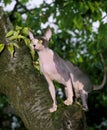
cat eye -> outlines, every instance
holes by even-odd
[[[43,40],[40,40],[38,41],[40,45],[41,44],[43,43]]]

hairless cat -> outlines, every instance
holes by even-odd
[[[88,93],[92,91],[92,90],[96,90],[101,89],[104,85],[106,81],[106,71],[104,71],[103,81],[102,81],[101,85],[97,86],[92,84],[88,77],[76,66],[74,65],[70,62],[63,59],[56,53],[48,47],[49,41],[52,35],[52,33],[51,29],[47,29],[44,35],[45,36],[38,37],[34,37],[33,33],[30,30],[29,32],[29,36],[32,43],[31,45],[34,50],[38,53],[39,59],[40,69],[47,81],[49,88],[50,93],[53,101],[53,105],[52,108],[49,109],[50,112],[53,112],[57,110],[57,105],[55,89],[53,82],[53,80],[55,80],[59,83],[63,84],[65,86],[65,90],[66,98],[67,98],[64,102],[64,104],[69,105],[71,105],[73,102],[73,97],[75,94],[76,98],[81,97],[82,105],[83,103],[83,108],[84,110],[88,110],[87,101]],[[104,64],[104,62],[102,56],[101,55],[101,59]]]

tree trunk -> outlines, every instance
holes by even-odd
[[[5,48],[0,55],[0,92],[5,94],[8,98],[10,103],[16,112],[18,116],[22,119],[25,125],[28,130],[87,130],[86,125],[86,123],[84,113],[79,105],[74,104],[74,105],[67,107],[63,105],[59,104],[59,107],[57,111],[51,114],[48,110],[52,104],[52,101],[49,93],[47,84],[45,80],[34,68],[32,64],[32,59],[28,48],[23,43],[19,43],[20,47],[19,49],[15,48],[15,53],[13,58],[12,59],[6,46]],[[12,26],[9,20],[1,9],[0,10],[0,43],[8,44],[6,42],[6,40],[5,35],[8,30],[12,29]]]

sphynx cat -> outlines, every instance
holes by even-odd
[[[52,35],[52,33],[51,29],[47,29],[44,35],[45,36],[38,37],[34,37],[33,33],[30,30],[29,32],[29,36],[32,43],[31,45],[32,47],[37,53],[39,57],[39,59],[40,69],[47,81],[49,88],[50,93],[53,101],[53,105],[52,108],[49,109],[50,112],[53,112],[57,110],[57,105],[55,88],[53,82],[53,80],[55,80],[59,83],[63,84],[65,86],[65,90],[66,98],[67,98],[64,102],[65,105],[72,105],[73,101],[73,97],[75,94],[76,98],[82,97],[81,98],[84,110],[88,110],[87,99],[89,91],[90,92],[93,90],[97,90],[102,88],[104,85],[106,81],[106,72],[104,72],[104,76],[101,85],[97,86],[93,85],[87,76],[77,67],[70,62],[68,61],[63,60],[60,56],[51,49],[48,47],[49,41]]]

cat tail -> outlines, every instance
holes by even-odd
[[[93,90],[99,90],[103,88],[106,82],[107,75],[106,74],[106,67],[104,61],[104,59],[101,53],[98,55],[100,55],[101,61],[103,65],[104,69],[104,73],[102,83],[99,85],[95,85],[93,86]]]

